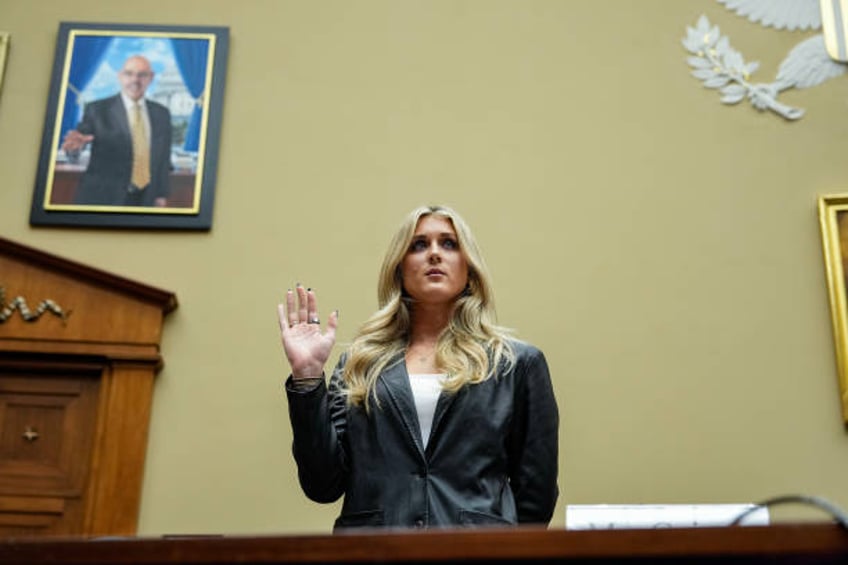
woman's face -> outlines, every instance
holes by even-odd
[[[417,302],[435,304],[452,302],[465,288],[468,281],[468,267],[464,255],[460,249],[456,233],[450,220],[441,216],[430,215],[419,218],[411,243],[401,264],[401,270],[404,290]]]

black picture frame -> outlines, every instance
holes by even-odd
[[[30,225],[205,230],[211,229],[229,37],[228,27],[60,22],[30,216]],[[122,62],[141,55],[153,70],[145,95],[148,109],[147,128],[151,149],[163,158],[149,157],[152,168],[166,176],[162,198],[130,201],[123,193],[143,194],[128,181],[133,151],[126,112],[121,105],[118,74],[122,72]],[[63,143],[68,131],[79,127],[94,136],[82,151],[64,151]],[[87,106],[93,116],[108,106],[108,119],[98,121],[98,131],[89,129]],[[167,139],[171,152],[160,153],[154,146],[164,147]],[[95,185],[98,190],[96,199],[90,189]],[[166,164],[164,154],[171,155]]]

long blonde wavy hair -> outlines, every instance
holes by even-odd
[[[378,310],[363,324],[349,349],[343,375],[349,404],[370,406],[369,398],[373,397],[376,403],[376,382],[380,374],[391,365],[402,362],[408,342],[414,301],[404,294],[401,264],[409,249],[419,220],[427,216],[440,216],[450,221],[456,231],[459,249],[468,264],[468,286],[457,298],[449,323],[438,339],[436,350],[436,366],[448,375],[442,388],[450,392],[456,392],[465,385],[483,382],[492,376],[501,363],[505,363],[507,370],[514,362],[514,351],[509,341],[510,331],[497,325],[493,294],[488,271],[472,232],[464,220],[452,209],[442,206],[425,206],[413,210],[402,223],[392,239],[381,268],[378,286]]]

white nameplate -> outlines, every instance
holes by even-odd
[[[769,515],[767,507],[757,507],[752,504],[678,504],[654,505],[648,504],[626,505],[603,505],[566,505],[566,529],[571,530],[602,529],[628,529],[690,527],[711,527],[728,526],[744,512],[756,508],[739,525],[769,525]]]

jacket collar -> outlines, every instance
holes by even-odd
[[[404,359],[403,354],[399,354],[399,356],[392,360],[390,365],[379,377],[386,387],[391,409],[400,420],[410,440],[423,459],[424,453],[414,400]]]
[[[114,122],[120,126],[122,133],[128,137],[131,137],[129,120],[128,119],[126,110],[120,93],[114,96],[109,104],[109,111],[112,115]]]
[[[400,353],[380,375],[380,380],[384,383],[390,402],[391,409],[399,419],[407,433],[408,437],[422,458],[426,458],[416,408],[403,353]],[[451,394],[441,392],[435,410],[431,431],[431,439],[435,439],[441,421],[460,392]],[[430,441],[427,451],[432,451],[435,441]]]

